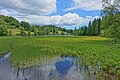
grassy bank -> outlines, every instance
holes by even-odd
[[[47,57],[47,59],[48,59],[55,56],[64,55],[81,56],[81,57],[84,61],[84,63],[86,66],[91,65],[93,66],[100,65],[102,70],[106,71],[106,72],[114,75],[114,74],[119,76],[120,74],[120,44],[114,44],[109,41],[108,40],[108,39],[101,37],[84,37],[64,36],[48,36],[44,37],[44,36],[42,37],[0,37],[0,51],[1,53],[6,51],[11,50],[12,54],[10,59],[11,59],[12,62],[18,65],[24,65],[22,66],[30,65],[36,63],[44,62],[42,61],[45,59],[42,59]]]

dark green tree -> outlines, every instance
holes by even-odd
[[[9,33],[10,36],[13,36],[12,30],[10,30]]]
[[[20,34],[18,35],[23,36],[27,36],[27,35],[23,27],[19,27],[20,31]]]
[[[90,35],[92,31],[91,28],[91,22],[90,20],[88,26],[87,31],[87,35]]]
[[[110,37],[120,40],[120,7],[119,3],[120,5],[120,0],[114,0],[111,5],[111,0],[103,0],[103,10],[101,11],[102,13],[103,18],[102,23],[102,35],[108,37]]]
[[[28,22],[22,21],[20,22],[21,26],[23,26],[25,30],[28,30],[26,31],[30,30],[30,24]]]
[[[4,25],[0,25],[0,36],[7,36],[8,35],[8,31],[6,26]]]
[[[31,36],[31,31],[29,29],[28,34],[28,36]]]

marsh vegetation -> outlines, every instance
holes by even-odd
[[[6,50],[10,50],[12,54],[11,54],[10,58],[10,62],[16,66],[25,68],[26,67],[30,67],[34,65],[42,64],[47,60],[52,60],[52,58],[54,59],[55,57],[64,56],[80,57],[81,59],[82,60],[77,60],[76,58],[76,63],[80,61],[84,64],[85,68],[88,69],[89,69],[89,65],[90,67],[91,65],[94,70],[94,74],[99,74],[99,78],[103,77],[102,76],[107,79],[107,77],[108,75],[112,75],[116,79],[120,79],[120,71],[119,67],[120,60],[119,56],[120,56],[120,43],[114,44],[106,38],[102,37],[86,37],[64,36],[43,36],[41,37],[1,37],[0,40],[0,44],[3,46],[0,46],[1,52],[5,52]],[[99,70],[96,70],[97,67],[99,67]],[[107,76],[105,76],[104,77],[105,73]],[[112,80],[112,78],[110,79]],[[104,75],[103,74],[104,72]]]

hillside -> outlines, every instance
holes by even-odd
[[[46,25],[42,26],[36,25],[31,25],[27,22],[23,21],[20,22],[16,19],[12,17],[1,15],[0,16],[0,36],[32,36],[47,35],[69,35],[73,33],[73,32],[72,30],[68,30],[64,28],[59,27],[52,25]]]

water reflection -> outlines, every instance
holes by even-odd
[[[90,65],[87,70],[84,66],[85,65],[81,65],[81,61],[80,58],[72,57],[66,56],[68,57],[61,56],[63,57],[58,57],[54,59],[48,60],[49,59],[45,59],[45,62],[42,64],[40,64],[29,67],[24,68],[18,67],[14,65],[10,64],[9,59],[9,55],[8,55],[3,59],[4,58],[0,58],[0,80],[96,80],[96,76],[94,75],[94,71],[92,67]]]
[[[67,74],[69,70],[70,70],[73,65],[73,61],[72,63],[73,58],[71,57],[62,57],[60,58],[64,60],[57,61],[55,64],[56,70],[62,75],[63,74]]]

